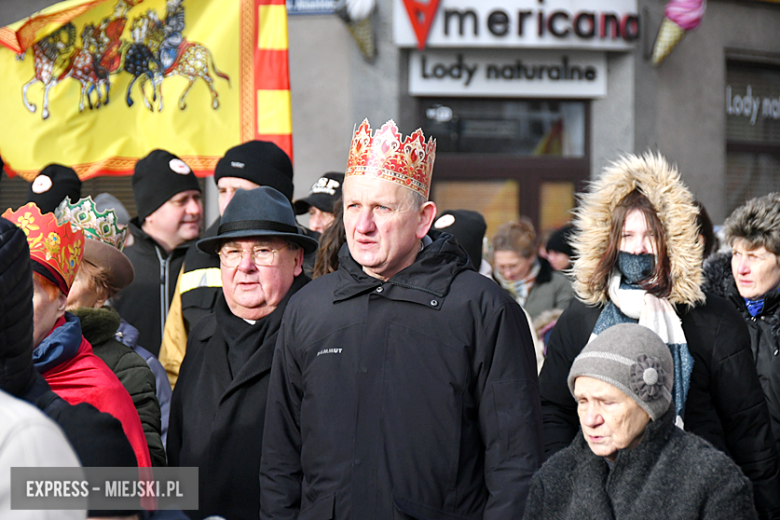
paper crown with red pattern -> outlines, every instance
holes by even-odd
[[[31,259],[41,265],[57,279],[59,288],[67,295],[74,280],[83,255],[84,245],[84,232],[80,229],[74,229],[69,222],[59,223],[53,213],[41,214],[40,210],[35,203],[29,203],[14,211],[6,210],[2,216],[21,228],[26,233]]]
[[[381,178],[408,188],[420,194],[427,200],[429,193],[435,156],[436,141],[431,137],[426,144],[422,130],[418,129],[404,139],[393,120],[386,122],[372,137],[369,121],[365,119],[353,135],[345,176],[371,176]]]

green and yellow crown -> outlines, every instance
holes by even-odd
[[[67,196],[54,212],[59,222],[69,221],[73,226],[81,228],[87,238],[100,241],[122,251],[127,237],[128,230],[126,226],[118,223],[116,212],[112,209],[107,209],[103,212],[98,211],[92,198],[88,196],[71,205]]]

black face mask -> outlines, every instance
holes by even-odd
[[[630,284],[636,284],[650,277],[655,267],[655,256],[652,254],[632,254],[627,252],[619,251],[617,262],[617,267],[623,276],[626,282]]]

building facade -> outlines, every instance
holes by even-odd
[[[668,57],[656,67],[651,62],[652,49],[664,16],[665,0],[386,0],[379,0],[365,23],[347,22],[343,4],[340,17],[333,0],[287,0],[296,197],[302,197],[322,173],[345,168],[352,131],[365,117],[376,127],[393,118],[405,134],[419,127],[437,139],[438,149],[432,196],[441,209],[469,208],[484,212],[491,234],[501,222],[526,214],[543,233],[566,222],[578,191],[610,161],[627,152],[659,151],[677,165],[685,181],[717,224],[745,200],[780,188],[780,3],[772,1],[709,0],[699,27],[686,33]],[[129,178],[87,180],[84,195],[112,190],[133,210]],[[22,180],[4,180],[0,186],[2,207],[21,204],[26,186]],[[216,193],[210,180],[206,182],[209,219],[216,215]],[[354,3],[370,8],[373,0]]]

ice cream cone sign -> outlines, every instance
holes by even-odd
[[[659,65],[672,51],[687,32],[696,28],[700,24],[706,8],[706,0],[670,0],[665,7],[665,15],[655,41],[651,61],[653,65]]]
[[[366,59],[370,60],[374,58],[376,54],[376,50],[375,37],[373,23],[371,16],[376,7],[376,0],[340,0],[336,6],[336,12],[345,22],[350,33],[355,40],[361,52]]]

